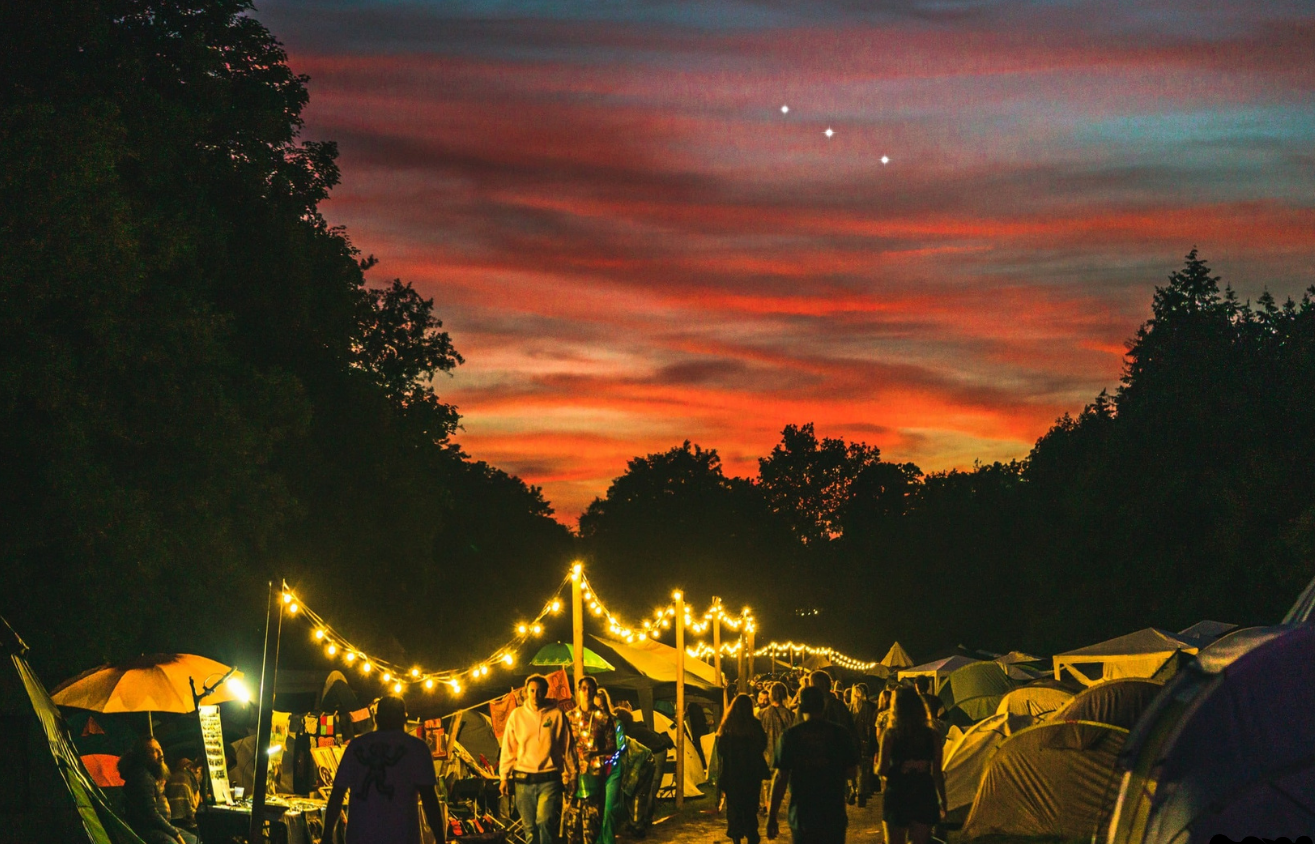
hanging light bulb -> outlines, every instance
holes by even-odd
[[[282,593],[282,599],[285,604],[289,604],[293,601],[293,597],[291,593],[286,591]]]
[[[561,600],[554,598],[550,606],[550,612],[557,613],[561,611],[562,605]]]
[[[357,657],[356,653],[349,651],[344,654],[344,659],[349,665],[354,662]]]
[[[299,608],[298,604],[294,603],[290,603],[288,606],[288,610],[289,614],[295,614],[298,612]]]
[[[329,657],[333,657],[337,652],[337,646],[331,643],[326,647],[326,652]]]
[[[369,661],[362,662],[361,668],[362,672],[368,674],[372,670],[372,666]]]
[[[397,683],[393,686],[393,690],[395,694],[401,694],[403,690],[403,687],[401,683]]]
[[[392,677],[390,672],[385,672],[382,676],[382,681],[386,683],[391,681]]]
[[[541,635],[543,631],[542,625],[536,622],[531,628],[532,633],[536,636]]]
[[[434,686],[434,681],[432,678],[428,678],[424,681],[424,685],[427,690],[432,690]]]
[[[508,652],[503,655],[502,660],[505,665],[509,667],[513,665],[514,661],[514,657],[512,653]]]
[[[528,625],[522,623],[517,626],[516,630],[519,635],[526,635],[528,631]]]
[[[314,637],[317,641],[325,639],[325,631],[322,629],[317,629],[314,634]]]
[[[421,673],[418,668],[414,668],[410,670],[410,675],[414,678],[418,678]]]

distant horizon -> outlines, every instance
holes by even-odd
[[[1067,5],[1037,2],[890,3],[859,9],[843,2],[559,7],[463,1],[438,6],[274,0],[254,13],[287,46],[291,68],[310,77],[305,137],[338,141],[343,181],[321,210],[379,263],[369,279],[410,281],[435,307],[466,363],[435,386],[463,415],[456,441],[470,454],[542,488],[559,521],[570,526],[632,458],[691,441],[718,451],[728,475],[751,476],[786,424],[815,422],[818,435],[866,441],[890,459],[938,471],[1022,457],[1063,412],[1074,413],[1119,381],[1125,343],[1150,314],[1151,295],[1193,246],[1243,298],[1297,296],[1315,280],[1315,102],[1315,8],[1295,2],[1248,5],[1209,1]]]

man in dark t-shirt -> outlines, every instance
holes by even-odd
[[[404,732],[407,715],[404,701],[395,695],[379,699],[375,717],[377,730],[354,737],[345,748],[326,809],[322,841],[332,841],[346,793],[351,792],[346,837],[347,844],[421,844],[418,801],[439,844],[445,840],[445,830],[435,788],[436,779],[431,753],[426,743]]]
[[[816,687],[801,689],[799,707],[803,721],[787,730],[778,741],[766,837],[774,840],[779,833],[779,809],[788,785],[790,792],[789,823],[795,844],[843,844],[847,825],[846,802],[847,780],[856,776],[859,762],[859,751],[849,731],[825,719],[826,693]]]

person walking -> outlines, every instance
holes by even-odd
[[[777,746],[782,735],[796,723],[795,713],[786,705],[789,694],[785,684],[778,681],[772,683],[768,689],[768,704],[759,712],[759,719],[766,736],[767,743],[764,753],[764,760],[770,768],[774,768]],[[765,813],[770,797],[770,782],[767,792],[760,801]]]
[[[893,691],[888,688],[883,690],[879,693],[876,709],[877,709],[874,728],[874,746],[879,751],[882,738],[891,725],[892,711]],[[864,764],[870,763],[874,770],[879,764],[878,752],[874,752],[869,760],[865,760]],[[876,776],[873,784],[875,790],[882,790],[882,784],[881,777]]]
[[[850,710],[833,692],[833,682],[831,677],[826,671],[816,670],[809,675],[808,682],[809,686],[820,689],[824,694],[825,712],[823,718],[847,730],[857,745],[859,737]]]
[[[422,844],[418,805],[423,806],[426,820],[437,841],[444,842],[446,830],[435,787],[436,779],[431,751],[425,742],[405,732],[407,712],[403,698],[389,695],[379,699],[375,716],[376,730],[354,737],[344,749],[325,812],[322,840],[333,841],[346,795],[350,792],[351,802],[346,832],[346,844]]]
[[[760,722],[753,714],[753,702],[748,694],[740,694],[734,698],[717,732],[717,754],[720,760],[721,771],[717,781],[718,792],[724,797],[727,821],[727,837],[735,844],[758,844],[760,837],[758,828],[757,811],[762,782],[769,775],[769,768],[764,757],[767,745],[767,736]]]
[[[942,761],[942,738],[933,725],[926,704],[916,687],[901,687],[895,691],[892,726],[885,732],[880,745],[878,771],[885,783],[883,802],[883,831],[885,844],[929,844],[933,827],[942,819],[946,798]]]
[[[636,742],[651,753],[650,761],[641,767],[635,788],[631,810],[630,832],[637,838],[644,838],[651,825],[658,791],[665,772],[668,752],[675,747],[670,736],[650,730],[642,721],[635,720],[633,712],[621,710],[615,716],[625,731],[628,743]]]
[[[530,844],[554,844],[557,838],[561,813],[563,779],[568,769],[571,733],[566,717],[548,697],[548,679],[535,673],[527,678],[524,685],[525,701],[508,716],[502,741],[499,768],[501,794],[508,795],[514,787],[514,801]]]
[[[849,731],[825,719],[827,693],[814,685],[801,690],[799,704],[802,722],[793,726],[782,736],[777,749],[767,826],[767,839],[775,839],[779,834],[778,813],[788,786],[791,793],[788,819],[795,844],[843,844],[847,827],[846,782],[855,775],[859,759],[858,750]]]
[[[628,737],[621,718],[616,717],[618,710],[613,706],[609,693],[600,687],[595,694],[594,701],[597,708],[613,716],[617,749],[612,762],[605,769],[604,804],[597,844],[614,844],[617,832],[626,822],[627,811],[622,791],[624,781],[628,773]]]
[[[615,759],[617,749],[615,720],[611,713],[600,708],[594,700],[599,686],[593,677],[583,677],[576,686],[576,707],[566,714],[572,737],[572,751],[568,757],[568,771],[566,779],[566,796],[562,822],[562,833],[565,844],[596,844],[602,829],[606,772]]]
[[[858,771],[858,775],[853,784],[852,799],[861,807],[866,806],[867,800],[872,792],[872,779],[873,767],[869,762],[878,750],[875,739],[876,705],[869,699],[867,684],[857,683],[851,689],[850,713],[858,736],[858,743],[861,760]]]

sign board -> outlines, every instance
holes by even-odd
[[[198,709],[210,786],[216,803],[223,805],[230,805],[232,800],[227,773],[227,767],[223,745],[222,727],[219,707],[215,705],[200,705]]]

